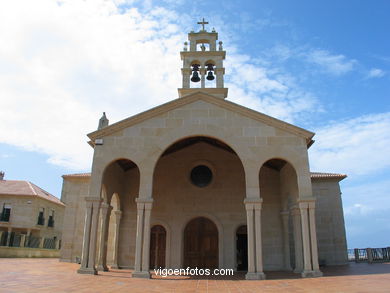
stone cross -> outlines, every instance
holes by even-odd
[[[203,18],[201,22],[197,22],[197,24],[201,24],[202,26],[202,31],[205,31],[205,24],[208,24],[208,22],[206,22],[204,18]]]

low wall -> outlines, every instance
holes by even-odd
[[[54,258],[59,258],[60,256],[60,250],[54,249],[43,249],[37,248],[15,247],[0,247],[0,258]]]

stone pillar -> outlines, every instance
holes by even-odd
[[[250,278],[250,274],[255,274],[255,253],[254,249],[255,243],[254,244],[255,239],[254,224],[254,215],[253,205],[251,204],[246,204],[247,222],[248,245],[248,266],[247,279]]]
[[[373,263],[373,258],[372,249],[370,248],[366,248],[367,259],[368,263]]]
[[[190,88],[190,83],[191,69],[189,68],[182,68],[182,87],[185,88]]]
[[[101,231],[100,236],[100,242],[99,259],[97,271],[108,271],[107,262],[107,245],[108,231],[108,227],[110,216],[110,212],[112,208],[109,204],[105,203],[102,203],[100,208],[101,212],[100,231]]]
[[[78,273],[84,273],[87,267],[88,261],[89,249],[90,237],[90,233],[92,214],[92,201],[88,201],[86,197],[86,207],[85,222],[84,226],[83,245],[82,250],[81,265],[79,271],[78,269]]]
[[[84,232],[83,247],[81,265],[80,270],[79,268],[78,273],[93,274],[98,274],[95,267],[96,247],[98,225],[99,209],[101,199],[97,197],[86,197],[86,212]]]
[[[201,88],[205,88],[205,79],[206,69],[202,66],[199,72],[199,73],[201,76]]]
[[[119,234],[120,222],[122,213],[119,209],[114,212],[115,216],[115,233],[114,237],[113,254],[113,264],[110,268],[119,269],[118,262],[118,257],[119,239]]]
[[[101,200],[100,198],[97,200],[93,201],[92,215],[91,228],[90,244],[88,262],[88,269],[94,273],[92,274],[97,274],[96,267],[95,269],[96,255],[96,248],[97,240],[99,213],[99,209]]]
[[[42,249],[44,248],[44,242],[45,238],[43,237],[40,238],[39,248]]]
[[[26,234],[21,234],[20,245],[20,247],[25,247]]]
[[[246,209],[247,215],[248,246],[248,271],[245,278],[249,280],[256,280],[265,279],[265,276],[263,272],[262,251],[261,228],[261,212],[262,200],[259,198],[246,198],[244,201]]]
[[[12,228],[10,227],[8,227],[8,231],[7,235],[6,246],[10,246],[10,242],[11,238]]]
[[[285,270],[290,271],[292,270],[290,260],[290,252],[289,233],[289,211],[287,210],[281,212],[282,224],[283,234],[283,238],[284,258],[284,266]]]
[[[318,255],[318,249],[316,233],[315,209],[315,202],[313,201],[314,202],[310,202],[308,206],[309,210],[309,216],[310,236],[311,240],[312,266],[313,272],[315,277],[320,276],[322,276],[322,273],[319,268]]]
[[[150,223],[151,211],[153,200],[152,198],[136,198],[137,206],[137,225],[136,246],[135,269],[131,277],[146,278],[150,278],[149,266],[150,242]]]
[[[261,214],[262,202],[260,202],[254,204],[255,214],[255,240],[256,247],[255,245],[256,263],[256,275],[257,279],[265,279],[265,276],[263,270],[262,246],[261,224],[262,224],[261,218]]]
[[[60,242],[61,240],[60,239],[56,239],[55,244],[55,249],[59,250],[60,248]]]
[[[224,86],[224,69],[222,68],[217,68],[215,69],[216,79],[216,87],[219,88],[223,88]]]
[[[150,222],[151,214],[152,204],[151,202],[149,203],[145,203],[144,222],[144,229],[143,236],[144,234],[143,244],[142,265],[142,272],[148,272],[149,274],[149,269],[150,249]]]
[[[302,234],[301,229],[300,212],[298,208],[295,208],[291,210],[291,211],[293,222],[294,245],[295,255],[295,263],[294,272],[297,273],[301,273],[303,270],[303,264],[302,243]]]
[[[304,202],[299,202],[299,206],[301,217],[302,236],[303,252],[304,268],[302,273],[302,277],[310,277],[312,272],[311,258],[310,243],[309,225],[308,218],[308,203]]]
[[[136,239],[135,260],[134,271],[132,275],[133,277],[137,275],[137,274],[141,272],[141,267],[142,247],[143,233],[143,229],[144,223],[143,225],[144,219],[144,203],[140,202],[137,202],[137,226]]]

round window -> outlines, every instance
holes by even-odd
[[[212,171],[206,166],[204,165],[200,165],[193,168],[190,175],[192,183],[197,186],[200,187],[204,187],[210,184],[210,183],[212,179]]]

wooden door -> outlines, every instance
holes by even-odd
[[[184,267],[199,268],[218,268],[218,231],[216,225],[211,221],[203,217],[199,217],[189,222],[186,227],[184,233]]]
[[[156,225],[151,228],[150,250],[150,269],[161,268],[165,268],[166,240],[166,231],[164,227],[160,225]]]

